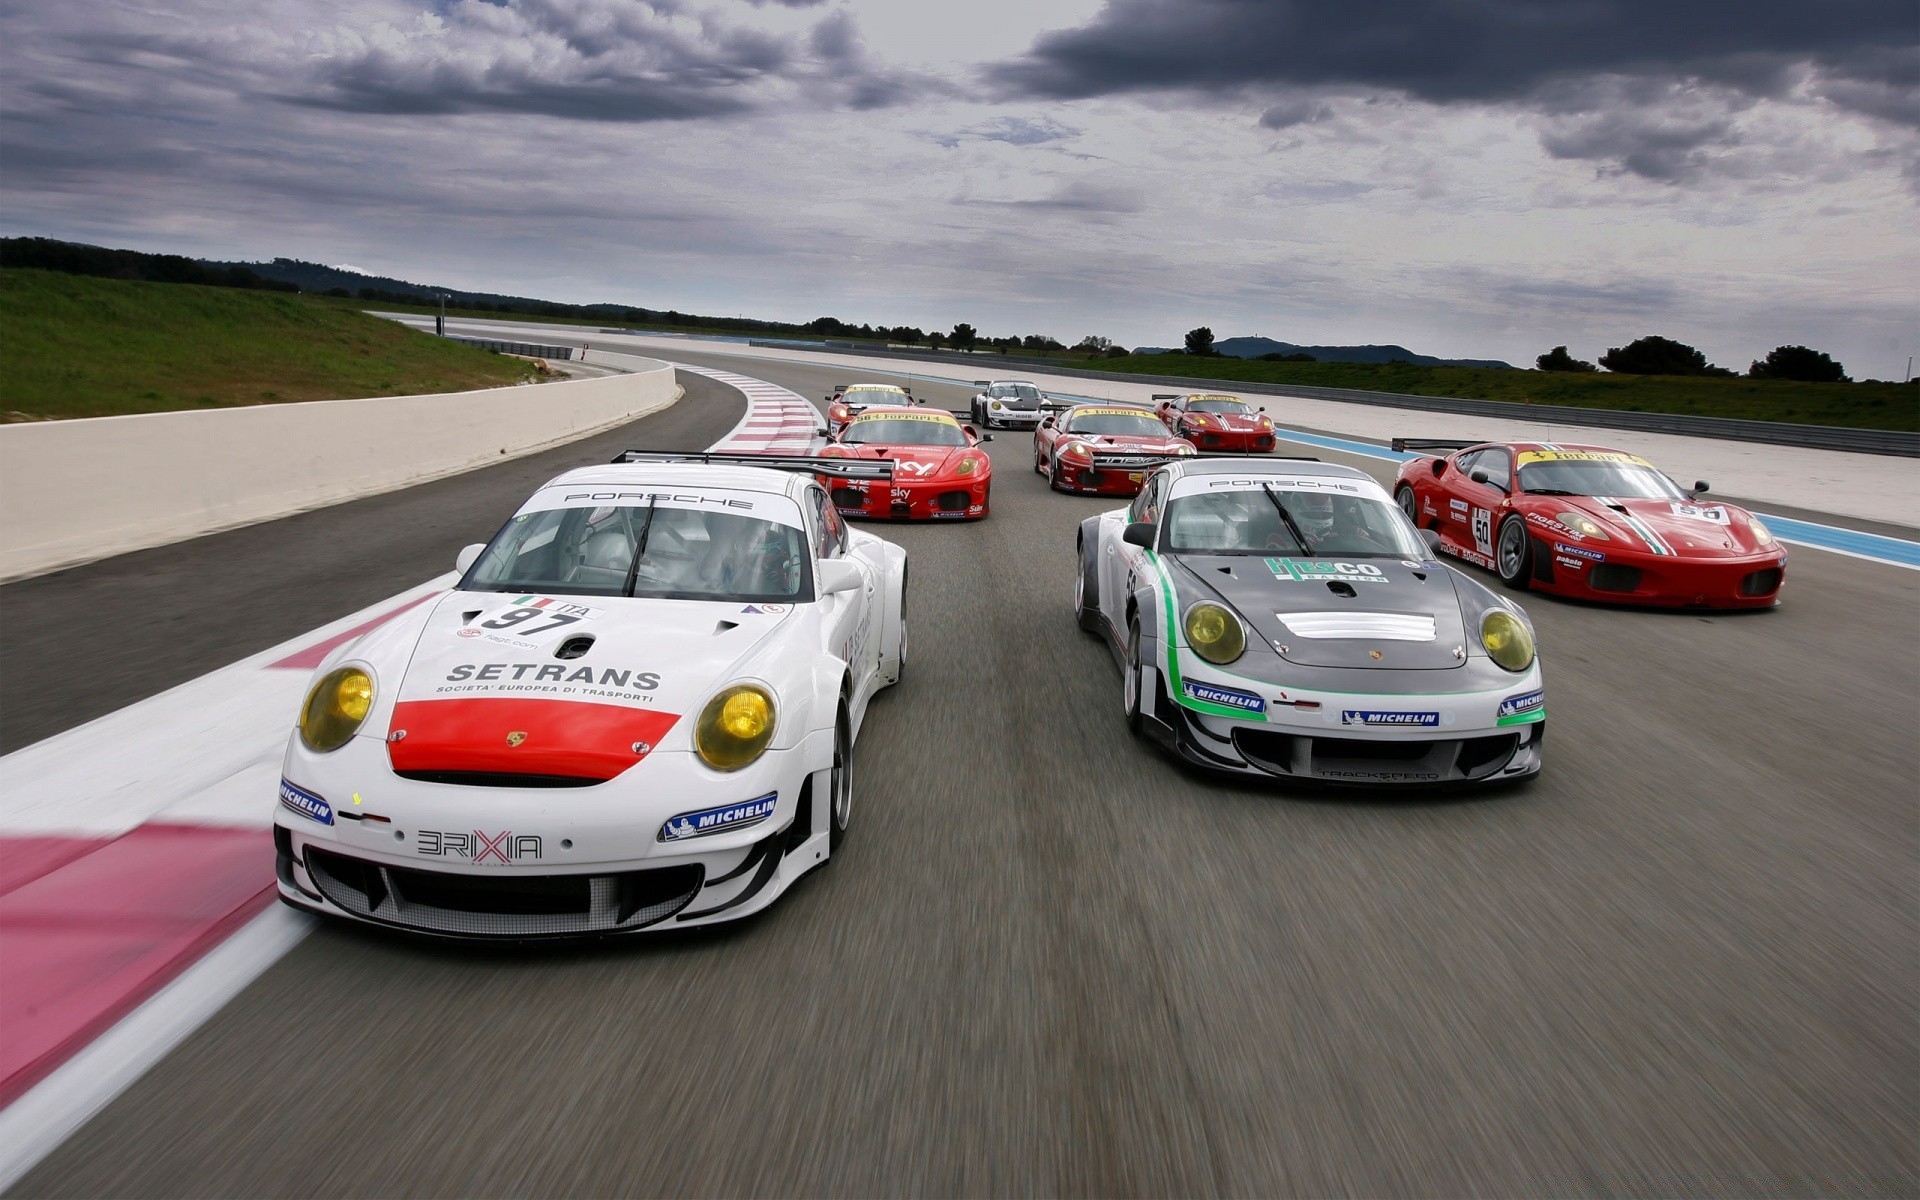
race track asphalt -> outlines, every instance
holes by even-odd
[[[861,740],[854,825],[844,852],[760,917],[722,932],[546,950],[459,949],[323,926],[15,1187],[18,1196],[649,1195],[1910,1195],[1920,1190],[1920,1049],[1915,1018],[1920,573],[1796,549],[1780,609],[1727,616],[1620,611],[1532,597],[1550,696],[1547,770],[1536,782],[1498,793],[1411,798],[1243,787],[1186,771],[1126,735],[1110,655],[1071,620],[1074,528],[1109,502],[1053,495],[1032,471],[1026,435],[997,437],[992,517],[969,525],[877,528],[913,555],[909,678],[876,700]],[[0,589],[9,614],[41,601],[120,618],[87,653],[133,681],[65,684],[69,652],[7,641],[8,684],[52,690],[30,740],[432,576],[562,463],[608,458],[606,437],[464,478],[327,510]],[[717,399],[686,375],[691,399],[634,432],[709,440],[732,424]],[[765,364],[751,372],[816,398],[847,369]],[[191,624],[209,611],[240,627],[236,646]],[[957,408],[962,389],[915,388]]]

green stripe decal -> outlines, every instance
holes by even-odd
[[[1497,726],[1509,726],[1544,721],[1546,714],[1545,709],[1543,707],[1527,712],[1498,718]]]
[[[1185,696],[1178,661],[1178,648],[1176,618],[1177,601],[1171,580],[1155,552],[1145,549],[1146,556],[1155,569],[1163,607],[1166,611],[1166,655],[1171,695],[1175,703],[1204,714],[1243,720],[1266,722],[1266,712],[1254,713]]]

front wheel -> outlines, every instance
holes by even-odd
[[[850,718],[843,702],[839,711],[835,732],[833,765],[830,775],[829,791],[830,803],[830,854],[838,853],[845,837],[851,814],[853,778],[853,749]]]
[[[1143,718],[1141,710],[1142,671],[1140,626],[1137,616],[1129,620],[1125,674],[1123,688],[1123,704],[1128,730],[1137,736],[1143,734]]]
[[[1418,511],[1418,503],[1414,492],[1410,485],[1402,484],[1395,492],[1396,501],[1409,520],[1413,522],[1416,528],[1419,528]]]
[[[1495,554],[1496,570],[1503,582],[1511,587],[1524,590],[1528,585],[1531,545],[1522,519],[1516,514],[1509,515],[1500,528]]]
[[[1049,475],[1049,483],[1051,488],[1056,491],[1063,492],[1069,491],[1065,473],[1057,459],[1053,463]]]
[[[1093,566],[1086,559],[1084,542],[1078,548],[1077,560],[1079,565],[1074,598],[1076,620],[1081,629],[1090,633],[1099,633],[1098,585],[1093,573]]]

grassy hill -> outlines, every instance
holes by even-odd
[[[1402,364],[1286,363],[1167,354],[1075,362],[1084,369],[1303,386],[1342,388],[1421,395],[1749,419],[1808,424],[1907,431],[1920,430],[1920,385],[1891,383],[1808,383],[1744,378],[1651,376],[1563,373]]]
[[[0,269],[0,345],[10,366],[0,397],[0,420],[70,418],[185,409],[469,390],[519,382],[530,376],[530,364],[422,334],[356,311],[299,295],[184,284],[131,282],[24,269]]]

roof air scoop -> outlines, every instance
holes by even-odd
[[[576,659],[585,655],[591,648],[595,640],[594,635],[577,635],[564,640],[556,650],[554,657],[565,660]]]
[[[719,636],[728,632],[738,627],[739,623],[724,619],[720,619],[716,624],[712,636]]]
[[[1347,598],[1356,598],[1356,593],[1351,584],[1341,581],[1336,580],[1327,582],[1327,587],[1333,594]]]

